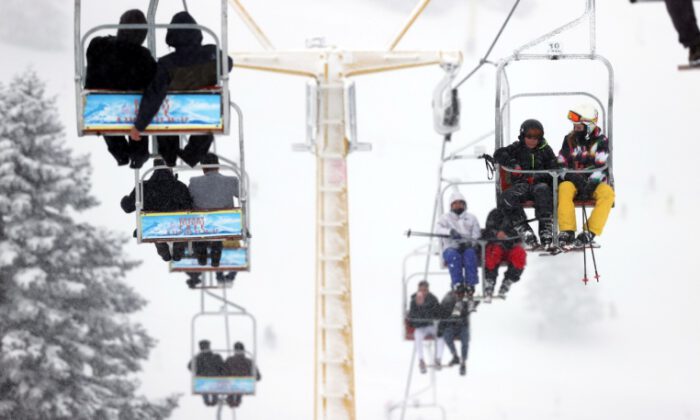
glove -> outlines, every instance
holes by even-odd
[[[564,180],[572,182],[575,186],[577,190],[577,192],[581,193],[585,188],[586,186],[586,178],[581,174],[571,173],[567,173],[565,176]]]
[[[599,184],[595,182],[587,182],[585,186],[580,190],[579,191],[578,196],[577,198],[582,201],[586,201],[591,200],[594,192]]]
[[[460,240],[462,239],[462,235],[455,229],[450,229],[449,234],[451,239],[456,240]]]

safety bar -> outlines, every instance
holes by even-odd
[[[218,52],[221,51],[221,54],[216,54],[217,72],[217,85],[221,84],[221,81],[228,72],[227,64],[225,70],[222,64],[222,59],[221,55],[225,53],[221,48],[219,40],[215,33],[207,27],[197,24],[147,24],[105,24],[96,26],[86,32],[80,40],[80,50],[76,52],[76,59],[79,60],[78,65],[80,72],[77,74],[82,82],[84,79],[86,67],[84,55],[86,40],[93,34],[99,31],[110,29],[149,29],[153,28],[158,29],[198,29],[203,31],[213,37]],[[225,63],[228,64],[228,59]]]
[[[584,92],[560,92],[538,93],[527,93],[510,96],[510,89],[505,68],[509,64],[514,61],[537,60],[548,60],[552,57],[542,55],[512,56],[500,62],[496,74],[496,100],[495,105],[496,149],[504,146],[504,129],[510,132],[510,103],[515,99],[520,97],[551,96],[562,96],[575,95],[593,97],[603,110],[605,121],[605,134],[608,139],[608,145],[610,153],[608,164],[612,177],[613,167],[613,142],[614,134],[613,130],[614,92],[614,71],[611,63],[606,58],[599,55],[570,54],[558,56],[558,60],[590,60],[602,63],[608,72],[608,97],[607,108],[601,105],[601,101],[591,95]]]
[[[248,202],[247,197],[249,184],[247,175],[239,169],[236,164],[224,158],[220,157],[226,163],[198,165],[194,168],[184,165],[179,165],[171,167],[161,165],[150,168],[145,171],[143,175],[139,176],[139,169],[135,170],[136,185],[135,192],[135,200],[137,227],[137,237],[138,243],[141,243],[141,220],[140,215],[143,210],[143,184],[146,180],[145,177],[156,170],[165,169],[176,171],[193,171],[210,168],[224,169],[228,169],[234,172],[239,178],[239,200],[242,211],[241,214],[243,230],[243,241],[249,240],[248,207]],[[197,241],[207,241],[205,238]],[[202,211],[208,211],[203,208]]]
[[[595,5],[595,0],[585,0],[586,4],[585,9],[582,15],[572,21],[553,30],[523,45],[515,50],[513,54],[515,56],[521,56],[522,52],[538,45],[578,25],[587,18],[590,18],[589,23],[589,49],[591,54],[595,54],[596,44],[596,28]]]
[[[568,173],[581,174],[591,174],[597,172],[605,171],[609,169],[608,163],[601,167],[592,169],[580,170],[563,169],[549,170],[518,170],[499,165],[498,167],[509,173],[528,174],[549,174],[552,178],[552,192],[553,196],[552,205],[553,210],[552,215],[553,246],[558,246],[558,212],[556,211],[558,207],[558,194],[559,178]],[[496,176],[497,186],[500,192],[500,175],[497,174],[501,171],[496,170],[497,175]],[[612,177],[610,179],[611,185],[614,185]]]

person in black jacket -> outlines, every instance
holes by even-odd
[[[440,369],[440,362],[444,348],[444,340],[438,339],[436,322],[440,317],[440,305],[438,299],[429,290],[429,283],[425,280],[421,280],[418,285],[418,291],[411,296],[408,318],[408,322],[414,329],[414,334],[415,346],[419,359],[419,368],[421,373],[427,373],[427,366],[424,360],[424,353],[423,342],[428,337],[433,337],[436,341],[436,361],[435,365],[436,369]]]
[[[470,335],[470,312],[475,311],[475,306],[472,306],[472,302],[465,300],[465,287],[459,284],[455,289],[447,293],[440,304],[441,320],[438,326],[438,335],[443,338],[453,357],[448,366],[460,364],[460,375],[466,375],[466,362],[468,354]],[[461,359],[457,354],[454,340],[457,336],[461,342]]]
[[[194,357],[195,369],[195,375],[205,377],[217,377],[223,375],[224,362],[222,357],[218,354],[211,352],[210,341],[206,340],[201,340],[199,343],[200,352]],[[212,394],[204,394],[202,395],[205,405],[210,406],[214,406],[218,404],[218,395]],[[188,364],[188,369],[192,371],[192,360]]]
[[[152,212],[168,212],[188,210],[192,208],[192,201],[189,190],[185,184],[177,180],[170,168],[163,168],[155,170],[149,180],[145,181],[143,187],[143,211]],[[158,254],[166,261],[174,260],[178,261],[183,257],[186,246],[186,242],[175,242],[173,245],[173,254],[171,255],[167,243],[155,243]],[[124,196],[121,201],[121,207],[127,214],[136,211],[135,200],[135,188],[128,196]],[[154,159],[154,167],[164,166],[165,162],[161,159]]]
[[[539,222],[539,230],[540,240],[543,246],[549,246],[552,242],[552,212],[553,203],[552,180],[550,174],[523,174],[511,173],[511,187],[501,194],[498,205],[511,219],[518,222],[513,226],[528,246],[537,246],[537,239],[530,229],[526,227],[524,214],[521,210],[523,201],[533,199],[535,203],[535,215]],[[538,120],[530,119],[522,123],[518,137],[519,141],[495,151],[494,159],[502,166],[518,170],[543,170],[558,169],[557,159],[553,151],[544,138],[544,130],[542,125]]]
[[[489,241],[485,250],[484,272],[485,284],[484,292],[487,302],[492,297],[498,274],[499,267],[502,262],[507,262],[508,266],[499,290],[499,295],[504,298],[511,285],[519,280],[524,270],[527,258],[527,254],[521,244],[520,237],[515,229],[513,220],[501,209],[495,208],[488,215],[485,227],[482,231],[482,239]],[[518,219],[524,218],[524,212],[521,208],[523,214],[519,215]]]
[[[169,90],[193,90],[204,87],[217,85],[216,55],[222,53],[213,45],[202,45],[202,32],[198,29],[185,29],[169,28],[166,35],[166,44],[174,48],[175,52],[162,57],[158,61],[156,75],[145,91],[139,107],[138,114],[130,135],[133,140],[138,140],[142,131],[148,126],[153,118],[158,112]],[[190,136],[189,142],[183,151],[179,150],[179,140],[177,136],[158,136],[158,143],[159,151],[165,160],[168,166],[174,166],[178,155],[190,166],[195,166],[207,152],[213,140],[213,134]],[[179,12],[171,19],[171,24],[197,24],[194,19],[188,12]],[[232,67],[232,60],[228,58],[229,72]]]
[[[141,91],[146,88],[153,78],[156,72],[156,62],[147,48],[142,47],[148,31],[144,29],[119,29],[116,36],[95,37],[91,41],[86,52],[87,62],[85,89],[106,89],[124,91]],[[117,161],[120,166],[130,162],[130,168],[140,168],[149,158],[147,137],[140,141],[129,141],[123,136],[104,136],[109,151]],[[140,10],[133,9],[126,12],[120,18],[119,24],[146,24],[146,18]]]
[[[228,377],[245,376],[255,376],[257,381],[261,381],[261,374],[259,369],[250,358],[246,357],[244,344],[240,342],[236,342],[234,345],[234,355],[226,359],[223,366],[223,374]],[[235,395],[228,395],[226,399],[229,406],[233,408],[240,406],[243,395],[237,394]]]

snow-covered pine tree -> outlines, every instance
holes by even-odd
[[[67,146],[54,99],[46,98],[44,84],[33,71],[28,71],[0,90],[0,210],[4,227],[0,241],[0,418],[17,420],[80,419],[150,420],[167,418],[177,405],[177,398],[172,396],[160,401],[151,401],[135,394],[139,383],[135,376],[155,343],[142,326],[130,320],[129,316],[143,307],[146,302],[123,282],[124,274],[138,264],[123,254],[125,238],[110,231],[76,221],[74,215],[97,204],[90,192],[90,165],[87,156],[75,156]]]

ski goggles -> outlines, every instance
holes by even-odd
[[[573,111],[569,111],[568,114],[567,118],[571,121],[575,123],[582,123],[587,124],[594,123],[597,121],[595,120],[585,119],[584,117],[577,113]]]

